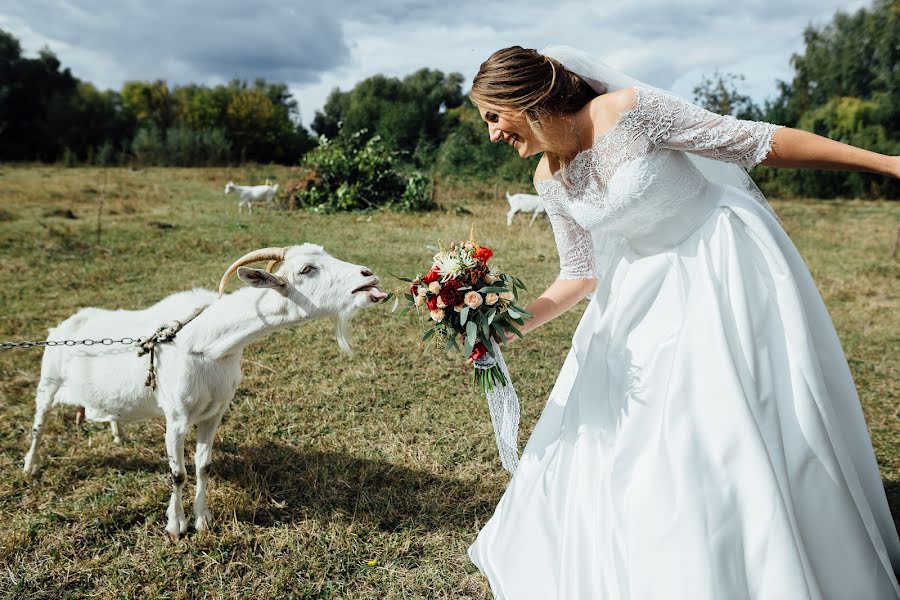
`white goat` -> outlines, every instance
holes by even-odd
[[[194,507],[195,529],[200,531],[208,528],[212,520],[206,506],[207,473],[215,433],[241,379],[240,364],[244,347],[279,329],[327,315],[337,315],[337,340],[344,351],[350,353],[346,327],[352,315],[387,298],[378,287],[379,279],[368,268],[335,259],[315,243],[251,251],[231,265],[220,282],[219,293],[201,288],[174,294],[141,311],[84,308],[50,331],[49,340],[115,337],[125,332],[152,333],[162,324],[185,319],[199,306],[209,306],[179,332],[174,341],[156,346],[157,390],[144,386],[150,357],[139,357],[132,346],[46,347],[38,386],[31,447],[24,460],[24,470],[31,475],[37,469],[37,452],[48,409],[58,405],[84,406],[87,420],[119,422],[164,417],[166,422],[165,440],[172,480],[172,494],[167,513],[166,531],[176,539],[188,530],[180,496],[186,475],[183,450],[186,433],[192,424],[198,427],[195,457],[197,485]],[[225,285],[234,272],[248,287],[223,296]],[[244,267],[258,261],[270,261],[266,270]]]
[[[269,185],[243,186],[235,185],[232,180],[226,184],[224,193],[228,194],[234,191],[239,194],[238,206],[240,215],[244,206],[248,206],[249,214],[252,215],[252,203],[265,201],[270,208],[278,189],[278,183],[273,186]]]
[[[510,206],[510,210],[507,214],[507,225],[511,226],[513,217],[517,212],[528,213],[533,213],[529,226],[533,225],[536,218],[542,214],[546,214],[541,198],[537,195],[521,193],[510,195],[507,190],[506,197]]]

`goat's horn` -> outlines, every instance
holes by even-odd
[[[266,271],[272,274],[273,270],[280,261],[279,260],[275,260],[273,259],[268,262],[266,267]]]
[[[219,297],[223,295],[226,284],[239,267],[249,264],[262,261],[283,261],[287,248],[282,248],[270,247],[253,251],[248,253],[233,263],[224,274],[219,285]]]

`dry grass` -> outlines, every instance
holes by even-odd
[[[456,397],[443,390],[469,381],[459,356],[430,362],[417,351],[419,324],[378,307],[354,321],[355,357],[348,361],[337,351],[330,322],[319,322],[274,336],[247,350],[243,382],[216,440],[209,500],[216,523],[213,531],[169,544],[162,531],[168,494],[162,422],[128,426],[126,446],[117,447],[101,424],[74,429],[71,412],[59,411],[49,419],[40,474],[30,482],[21,472],[39,369],[39,350],[0,352],[0,512],[0,596],[12,598],[106,597],[365,598],[488,598],[490,590],[464,553],[501,495],[506,479],[497,461],[486,406],[473,390]],[[431,215],[317,215],[260,211],[238,220],[235,199],[221,195],[225,180],[298,179],[290,170],[128,169],[0,168],[0,250],[5,278],[0,293],[0,340],[38,338],[81,305],[136,308],[189,285],[213,286],[232,258],[254,247],[316,241],[339,258],[368,264],[383,276],[414,273],[428,258],[422,245],[441,236],[463,238],[473,220],[508,270],[525,275],[533,293],[554,279],[557,261],[550,228],[543,221],[528,229],[524,218],[505,228],[505,202],[493,199],[493,185],[441,185],[438,198],[448,207],[466,206],[473,214],[453,210]],[[842,340],[857,383],[895,515],[900,516],[900,417],[897,413],[898,261],[889,258],[900,205],[880,202],[795,202],[775,204],[817,281]],[[566,352],[581,310],[575,309],[507,352],[523,400],[523,439],[533,426]],[[102,230],[97,244],[97,213],[102,198]]]

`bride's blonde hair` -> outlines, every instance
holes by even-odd
[[[473,104],[486,110],[505,111],[523,111],[526,120],[537,138],[560,164],[564,164],[563,149],[546,138],[541,123],[548,117],[557,117],[576,112],[599,94],[578,76],[567,69],[555,59],[542,55],[534,49],[513,46],[496,51],[482,64],[474,79],[469,97]]]

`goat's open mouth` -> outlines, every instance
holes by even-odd
[[[353,290],[352,295],[360,292],[364,292],[368,294],[370,301],[375,302],[380,302],[387,298],[388,295],[374,284],[366,284]]]

